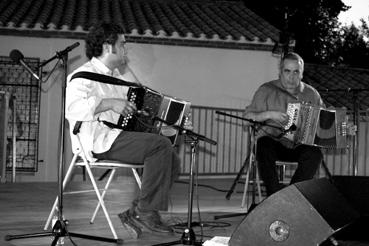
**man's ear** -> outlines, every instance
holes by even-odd
[[[105,43],[103,45],[103,53],[111,53],[112,51],[112,45]]]
[[[116,45],[111,45],[111,53],[113,54],[117,54],[117,50],[115,46]]]

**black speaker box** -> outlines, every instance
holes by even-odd
[[[351,223],[359,217],[359,213],[348,203],[344,197],[328,179],[324,178],[305,181],[291,185],[274,194],[267,198],[249,213],[233,232],[229,242],[230,246],[242,246],[246,245],[255,246],[266,246],[270,245],[279,246],[307,246],[318,245],[329,237],[337,230]]]
[[[365,217],[369,216],[369,177],[363,176],[333,176],[332,179],[334,184],[353,208],[359,212],[361,216]]]

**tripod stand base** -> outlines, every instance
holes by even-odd
[[[67,235],[55,235],[55,233],[51,232],[44,232],[42,233],[21,234],[17,235],[7,235],[4,237],[5,241],[8,241],[16,239],[22,239],[31,238],[44,237],[53,236],[55,237],[53,241],[54,242],[55,240],[54,246],[60,237],[64,237],[67,236]],[[119,245],[122,245],[124,241],[123,239],[117,239],[101,237],[94,236],[76,233],[70,232],[68,232],[68,236],[86,239],[98,241],[115,243]]]
[[[183,232],[182,236],[180,240],[173,241],[171,242],[163,243],[152,245],[153,246],[161,246],[178,245],[188,245],[201,246],[202,244],[202,242],[200,241],[196,241],[196,236],[192,228],[186,228]]]
[[[33,233],[27,234],[11,235],[7,235],[4,237],[5,241],[8,241],[16,239],[34,238],[41,237],[53,236],[54,238],[51,244],[52,246],[56,245],[60,237],[73,237],[86,239],[104,242],[109,242],[114,243],[118,245],[122,245],[123,243],[123,239],[119,239],[101,237],[70,232],[66,231],[65,221],[62,222],[58,220],[55,224],[52,231],[51,232]]]

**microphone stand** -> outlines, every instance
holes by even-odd
[[[188,190],[188,203],[187,222],[187,226],[184,230],[180,239],[175,241],[164,243],[156,244],[152,246],[184,245],[190,245],[201,246],[202,242],[196,240],[196,236],[192,228],[192,215],[193,201],[194,179],[194,167],[196,164],[196,157],[197,145],[200,140],[209,143],[213,145],[217,145],[217,142],[206,137],[189,130],[177,125],[171,125],[169,122],[155,116],[153,119],[161,122],[177,130],[181,133],[185,135],[190,138],[191,153],[190,176],[190,180]]]
[[[43,67],[48,63],[55,59],[58,59],[62,61],[64,75],[62,87],[61,118],[60,132],[59,155],[58,183],[58,218],[53,226],[52,231],[48,232],[14,235],[6,235],[4,240],[9,241],[15,239],[19,239],[41,237],[53,236],[54,237],[52,241],[51,246],[56,246],[60,238],[67,237],[75,237],[98,241],[115,243],[119,245],[123,243],[123,239],[117,239],[101,237],[70,232],[67,229],[68,221],[64,219],[63,212],[63,194],[64,152],[64,140],[65,106],[65,91],[67,79],[68,52],[69,52],[80,44],[77,42],[60,52],[56,52],[56,55],[44,62],[40,64],[39,68]]]
[[[250,212],[257,206],[255,197],[256,185],[256,144],[257,146],[256,139],[256,128],[259,126],[267,126],[282,130],[283,135],[284,134],[294,129],[291,126],[290,129],[285,130],[277,126],[272,125],[237,116],[218,111],[216,111],[216,114],[224,115],[227,116],[245,121],[252,123],[250,126],[251,128],[251,139],[249,151],[248,155],[236,177],[230,189],[226,195],[226,199],[229,200],[231,195],[234,191],[236,185],[244,172],[244,170],[247,166],[247,170],[252,169],[253,186],[252,195],[252,202],[248,209],[246,213],[236,213],[224,215],[214,216],[215,220],[223,218],[242,216],[246,215]],[[249,184],[244,184],[247,185]]]

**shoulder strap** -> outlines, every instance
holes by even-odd
[[[105,75],[91,72],[83,71],[82,72],[78,72],[73,75],[70,81],[71,81],[76,78],[83,78],[96,81],[98,82],[116,85],[121,86],[139,87],[143,87],[141,85],[136,83],[130,82]]]

